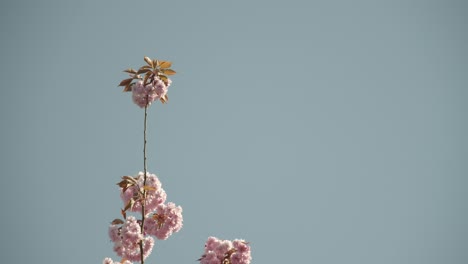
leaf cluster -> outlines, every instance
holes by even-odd
[[[146,191],[156,191],[156,187],[146,185],[142,187],[136,189],[138,190],[134,193],[132,198],[126,203],[124,208],[122,210],[121,208],[121,213],[124,219],[126,219],[126,211],[128,210],[132,210],[133,207],[136,201],[137,202],[144,203],[145,195]],[[122,180],[116,184],[122,188],[122,193],[124,193],[129,188],[134,186],[138,186],[138,183],[136,178],[129,176],[122,176]],[[113,221],[120,220],[118,219],[117,219]]]
[[[168,86],[168,77],[177,73],[171,69],[172,63],[168,61],[153,59],[145,56],[144,60],[147,64],[142,66],[137,70],[130,68],[123,71],[127,73],[132,77],[122,80],[118,86],[123,86],[124,88],[123,92],[128,92],[132,91],[132,87],[137,80],[143,80],[143,84],[146,85],[152,82],[156,78],[160,79]]]

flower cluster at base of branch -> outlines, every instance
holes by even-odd
[[[121,197],[124,203],[125,207],[121,212],[125,220],[115,219],[109,227],[109,236],[114,245],[113,249],[119,257],[123,257],[122,264],[127,264],[131,261],[137,262],[141,261],[141,248],[143,248],[143,259],[146,259],[150,254],[155,242],[152,236],[154,236],[158,239],[165,240],[171,235],[181,229],[183,224],[182,208],[171,202],[164,204],[166,200],[166,194],[157,176],[148,172],[146,174],[146,185],[144,181],[144,172],[139,172],[137,176],[133,177],[129,176],[123,176],[122,181],[118,183],[121,190]],[[133,216],[127,216],[125,211],[139,212],[142,208],[142,204],[145,204],[145,211],[147,212],[144,223],[144,233],[141,229],[142,221],[137,219]],[[103,264],[115,264],[120,262],[114,262],[109,258],[105,258]]]
[[[209,237],[205,245],[205,252],[199,260],[201,264],[250,264],[251,258],[251,253],[249,243],[243,240],[237,239],[232,241],[228,240],[221,240],[215,237]]]

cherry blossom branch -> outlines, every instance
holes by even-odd
[[[177,73],[169,67],[173,64],[168,61],[157,60],[143,57],[147,64],[136,70],[130,68],[123,71],[129,74],[130,78],[122,80],[119,85],[125,87],[123,92],[131,92],[134,103],[144,110],[143,149],[143,172],[139,172],[136,176],[122,176],[122,180],[117,184],[120,188],[122,199],[125,207],[120,211],[123,219],[114,219],[109,227],[109,236],[114,245],[113,249],[122,260],[118,262],[106,257],[102,264],[132,264],[132,262],[140,262],[144,264],[144,260],[151,254],[155,239],[164,240],[182,228],[182,208],[171,202],[166,202],[166,194],[157,176],[148,172],[147,167],[146,147],[147,143],[147,112],[150,105],[157,100],[164,104],[168,102],[167,91],[172,82],[168,77]],[[236,239],[232,241],[219,239],[215,237],[209,237],[205,244],[205,251],[199,260],[201,264],[250,264],[252,257],[249,243],[241,239]],[[127,217],[127,212],[141,213],[141,221],[131,215]]]
[[[145,210],[146,196],[146,190],[145,185],[146,187],[147,173],[147,165],[146,160],[147,162],[146,153],[146,149],[147,139],[146,135],[147,131],[147,110],[148,106],[146,104],[145,108],[144,117],[144,140],[143,149],[144,171],[143,192],[143,197],[142,208],[141,215],[142,213],[141,226],[141,232],[143,236],[144,234]],[[139,244],[140,248],[141,264],[144,264],[144,259],[143,240],[141,240]],[[148,99],[148,94],[147,96],[147,101]]]

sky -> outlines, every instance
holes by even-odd
[[[148,111],[148,169],[159,176],[169,200],[183,207],[184,227],[166,241],[157,241],[152,254],[145,263],[196,263],[209,236],[230,240],[240,238],[250,241],[253,263],[388,264],[462,264],[468,261],[468,212],[466,187],[468,183],[467,101],[468,97],[467,2],[454,0],[338,1],[245,1],[120,1],[17,0],[0,3],[1,63],[2,94],[0,98],[2,181],[0,195],[2,203],[0,254],[5,263],[101,263],[106,256],[116,259],[107,231],[110,222],[119,216],[123,205],[116,185],[122,175],[134,175],[143,169],[143,112],[117,84],[126,77],[123,69],[143,66],[143,56],[171,61],[177,73],[169,90],[169,104],[153,104]]]

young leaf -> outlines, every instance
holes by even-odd
[[[110,223],[113,225],[122,224],[125,222],[123,220],[119,219],[115,219]]]
[[[137,184],[138,184],[136,179],[133,177],[129,176],[125,175],[127,176],[122,176],[122,179],[127,181],[131,182],[136,185]]]
[[[128,187],[127,186],[127,182],[124,180],[120,181],[120,182],[115,185],[117,185],[122,188]]]
[[[126,85],[123,91],[124,92],[131,92],[132,90],[131,84],[127,84],[129,85]]]
[[[156,66],[158,66],[160,62],[156,59],[153,60],[153,65]]]
[[[134,69],[130,68],[127,69],[123,71],[131,74],[135,74],[136,72]]]
[[[145,75],[144,81],[143,84],[146,85],[149,77],[152,75],[152,72],[147,72]]]
[[[164,82],[167,87],[168,84],[168,77],[164,75],[159,75],[158,77]]]
[[[128,188],[132,186],[137,185],[137,181],[133,178],[129,176],[123,176],[122,179],[123,180],[116,184],[123,189],[122,190],[124,193]]]
[[[167,94],[165,95],[164,96],[160,98],[161,103],[165,104],[166,103],[168,102],[168,98]]]
[[[159,65],[161,69],[162,68],[163,69],[170,68],[172,64],[170,61],[161,61]]]
[[[122,208],[121,211],[121,215],[122,215],[125,220],[126,218],[126,213]]]
[[[140,68],[137,72],[137,74],[145,73],[151,71],[151,68],[142,68],[144,67]]]
[[[150,58],[145,56],[144,59],[148,65],[152,67],[153,69],[154,67],[153,62]]]
[[[152,186],[145,185],[143,188],[144,190],[149,191],[156,191],[156,188]]]
[[[129,209],[131,210],[132,209],[135,202],[133,198],[131,198],[127,203],[124,209],[122,210],[127,211]]]
[[[166,83],[168,78],[167,76],[160,74],[158,75],[159,79],[160,79]]]
[[[171,69],[170,69],[163,69],[161,70],[164,74],[169,75],[173,75],[177,73],[173,70]]]
[[[126,79],[122,80],[118,86],[125,86],[131,83],[133,79],[131,78]]]

